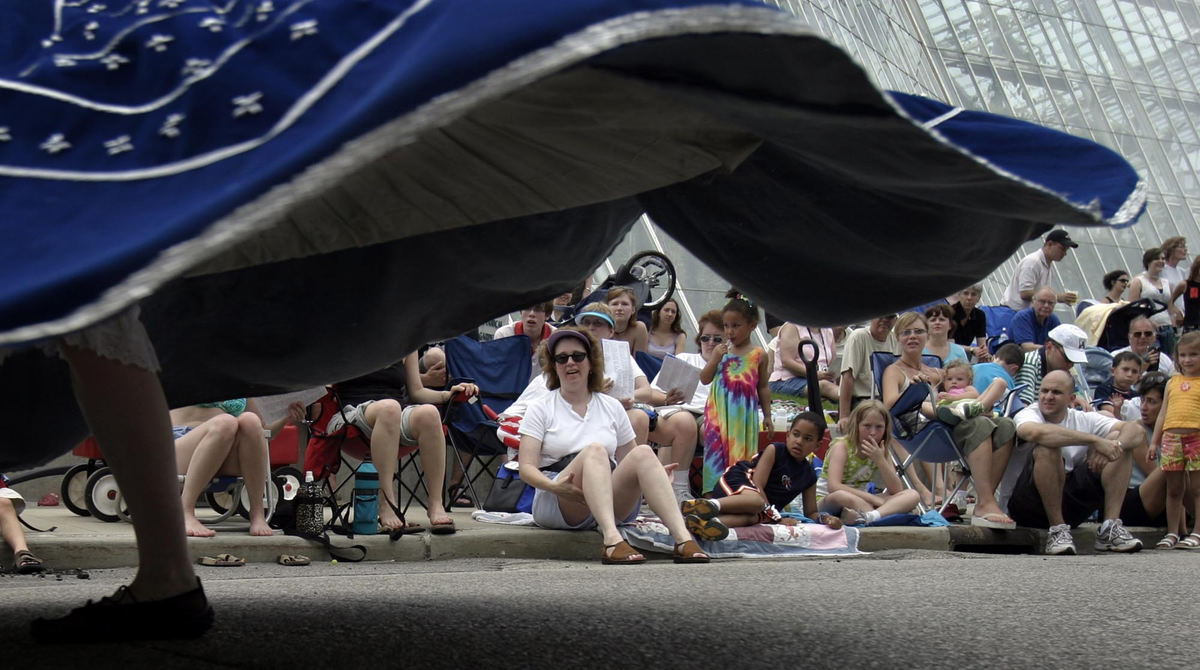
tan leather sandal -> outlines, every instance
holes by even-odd
[[[694,540],[688,540],[684,542],[678,543],[674,546],[673,559],[675,563],[708,563],[711,559],[699,546]]]
[[[602,555],[602,563],[606,565],[633,564],[637,564],[644,563],[646,559],[626,541],[623,540],[615,544],[605,546]]]

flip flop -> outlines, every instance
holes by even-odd
[[[307,556],[299,555],[291,555],[283,554],[278,557],[277,561],[280,565],[289,566],[305,566],[310,565],[311,561]]]
[[[41,559],[36,556],[30,551],[26,549],[15,552],[14,557],[14,567],[17,573],[22,574],[33,574],[43,572],[45,567]]]
[[[972,515],[971,524],[972,526],[996,529],[1004,529],[1008,530],[1015,529],[1018,524],[1010,518],[1002,513],[981,514]]]
[[[199,559],[198,563],[203,566],[220,567],[236,567],[245,565],[245,559],[226,553],[213,556],[204,556]]]
[[[379,526],[377,534],[395,534],[400,535],[415,534],[423,532],[425,529],[419,522],[406,522],[404,526],[398,529],[389,529],[381,525]]]
[[[448,491],[448,498],[452,507],[474,507],[474,503],[469,494],[469,489],[466,484],[460,483],[450,487]]]
[[[435,522],[431,523],[430,530],[432,534],[439,535],[447,535],[456,533],[456,529],[454,521],[452,519],[442,522]]]

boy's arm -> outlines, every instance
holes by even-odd
[[[985,409],[991,409],[997,403],[1001,401],[1008,390],[1008,386],[1004,379],[1000,377],[996,377],[991,381],[989,385],[983,392],[978,394],[978,401],[983,405]]]

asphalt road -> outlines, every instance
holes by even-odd
[[[932,667],[936,668],[1053,667],[1195,667],[1195,635],[1200,626],[1197,580],[1200,552],[1180,551],[1070,557],[1002,556],[891,550],[854,559],[726,561],[705,566],[678,566],[662,560],[641,566],[605,567],[597,563],[520,560],[456,560],[421,563],[319,564],[300,568],[258,564],[235,568],[199,568],[205,587],[219,614],[215,629],[199,641],[88,646],[36,645],[29,638],[27,621],[40,614],[56,613],[111,592],[133,574],[127,569],[90,571],[91,578],[0,576],[0,647],[6,667],[68,668],[141,667],[320,668],[365,667],[554,668]]]

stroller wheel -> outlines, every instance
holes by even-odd
[[[293,466],[283,466],[274,470],[272,474],[272,481],[274,482],[277,493],[278,500],[285,501],[290,501],[296,496],[303,481],[302,474],[299,469]]]
[[[89,474],[89,466],[85,464],[79,464],[69,469],[63,476],[60,487],[60,493],[63,504],[73,513],[80,516],[89,516],[90,513],[86,505],[86,487]]]
[[[120,495],[119,490],[115,477],[108,466],[97,470],[87,479],[85,490],[85,504],[91,515],[103,521],[112,523],[120,520],[118,509]]]
[[[663,304],[672,297],[676,284],[676,277],[674,265],[666,256],[656,251],[643,251],[634,255],[625,266],[625,274],[633,280],[643,283],[648,290],[646,299],[642,308],[655,309]]]

